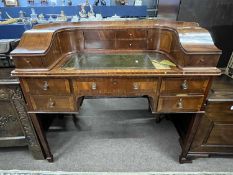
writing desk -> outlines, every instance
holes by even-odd
[[[174,22],[155,20],[141,20],[137,21],[67,23],[59,24],[38,25],[31,30],[25,32],[18,47],[11,53],[17,68],[11,73],[19,78],[28,106],[28,112],[30,113],[45,151],[46,156],[49,161],[52,161],[52,155],[46,140],[40,127],[35,114],[40,113],[78,113],[83,100],[85,96],[98,97],[139,97],[144,96],[148,98],[151,111],[155,114],[162,113],[188,113],[195,116],[189,125],[187,134],[182,141],[182,152],[180,158],[181,163],[189,161],[188,152],[199,123],[201,115],[204,113],[204,106],[206,97],[213,77],[219,75],[220,71],[215,67],[221,53],[214,45],[210,35],[206,30],[199,27],[197,23]],[[168,67],[158,67],[158,64],[165,60],[175,64]]]

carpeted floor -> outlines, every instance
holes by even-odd
[[[159,124],[156,124],[154,119],[147,109],[148,107],[147,100],[142,98],[137,98],[129,99],[121,98],[119,99],[88,99],[84,101],[80,116],[80,123],[81,130],[78,130],[74,125],[71,118],[67,116],[64,122],[66,130],[57,132],[48,132],[47,135],[50,146],[55,158],[55,163],[49,163],[44,160],[34,160],[26,148],[14,148],[0,149],[0,169],[7,169],[37,170],[52,171],[93,172],[107,172],[111,171],[116,172],[162,172],[166,171],[173,172],[195,172],[199,171],[206,172],[233,172],[233,158],[201,158],[194,160],[192,164],[178,164],[178,157],[181,151],[178,141],[178,135],[174,127],[170,121],[164,120]]]
[[[220,172],[222,173],[216,172],[176,172],[73,172],[55,171],[57,172],[51,171],[38,171],[20,170],[0,170],[0,175],[233,175],[233,173],[231,172]]]

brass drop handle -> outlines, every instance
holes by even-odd
[[[55,105],[55,101],[52,100],[52,98],[50,98],[48,103],[48,107],[51,108],[53,108]]]
[[[117,81],[115,80],[114,79],[112,83],[114,84],[112,85],[117,85]]]
[[[182,84],[181,83],[181,87],[183,90],[187,90],[188,89],[188,85],[187,80],[184,80]]]
[[[26,63],[30,64],[31,62],[31,61],[26,59]]]
[[[138,90],[139,88],[139,84],[137,83],[133,83],[133,88],[134,90]]]
[[[93,82],[91,85],[92,90],[96,90],[97,86],[96,83]]]
[[[179,109],[183,109],[183,102],[182,98],[180,98],[177,104],[177,108]]]
[[[44,91],[47,91],[49,87],[49,85],[47,81],[44,81],[43,88]]]

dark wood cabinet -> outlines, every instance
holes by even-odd
[[[26,138],[24,133],[16,110],[14,104],[12,101],[17,92],[19,87],[15,81],[14,83],[16,84],[9,84],[5,83],[5,85],[1,84],[0,89],[0,104],[1,108],[0,113],[0,147],[20,146],[24,146],[28,144],[27,143]]]
[[[233,155],[233,80],[225,75],[223,75],[214,80],[210,91],[208,96],[204,115],[200,116],[197,129],[192,140],[192,144],[187,152],[187,160],[191,160],[197,157],[208,157],[216,155],[220,156],[227,155]],[[180,134],[180,140],[182,145],[189,132],[187,127],[192,121],[195,117],[188,117],[187,114],[183,114],[172,118]]]
[[[203,116],[201,120],[196,134],[192,145],[190,149],[190,154],[200,154],[204,156],[210,156],[214,154],[221,155],[229,154],[233,155],[233,80],[225,75],[223,75],[216,79],[213,83],[210,94],[207,100],[206,112],[204,116]]]
[[[43,151],[32,124],[29,116],[27,113],[27,108],[22,91],[21,90],[20,84],[18,79],[11,77],[11,72],[14,68],[14,64],[10,58],[10,52],[18,45],[19,41],[18,39],[1,39],[0,42],[0,147],[26,146],[28,146],[33,156],[37,159],[44,159]]]

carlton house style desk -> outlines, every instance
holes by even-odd
[[[205,102],[213,77],[220,75],[220,71],[216,67],[221,51],[214,46],[212,39],[208,31],[200,27],[197,23],[154,20],[136,20],[134,21],[94,22],[50,24],[36,26],[31,30],[25,32],[17,48],[11,53],[16,67],[16,69],[11,74],[18,77],[27,103],[28,111],[30,114],[41,143],[44,149],[45,158],[50,161],[53,161],[53,157],[46,139],[41,129],[37,119],[36,114],[41,113],[69,113],[74,114],[79,112],[84,96],[93,97],[147,97],[149,102],[150,109],[153,114],[168,113],[187,113],[189,117],[194,116],[189,125],[186,133],[180,140],[182,151],[179,159],[181,163],[188,162],[196,155],[190,153],[189,149],[197,129],[201,117],[204,113],[205,107]]]

